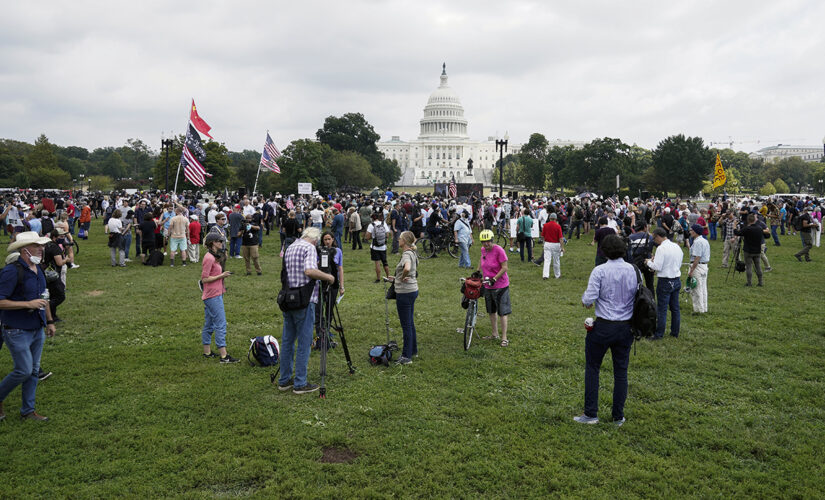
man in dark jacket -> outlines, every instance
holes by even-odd
[[[752,278],[753,268],[755,267],[758,280],[758,286],[763,286],[763,273],[761,268],[760,259],[762,245],[765,237],[771,235],[768,229],[757,224],[757,219],[755,213],[750,213],[747,217],[747,226],[736,230],[735,235],[743,237],[743,250],[746,269],[747,282],[745,286],[752,287]]]

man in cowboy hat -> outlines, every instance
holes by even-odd
[[[49,242],[49,238],[40,237],[36,232],[28,231],[18,234],[14,242],[8,246],[8,252],[19,252],[18,260],[7,265],[0,272],[0,321],[2,325],[3,337],[13,359],[15,369],[0,382],[0,420],[5,418],[2,402],[15,387],[22,384],[22,397],[21,418],[38,421],[49,420],[35,412],[35,397],[41,356],[45,335],[54,336],[55,328],[48,301],[41,297],[46,289],[45,277],[39,265],[43,254],[43,245]]]

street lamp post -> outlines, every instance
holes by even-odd
[[[165,179],[165,191],[168,192],[169,178],[169,151],[173,144],[173,139],[162,139],[162,149],[165,149],[165,162],[166,166]]]
[[[495,140],[496,150],[500,152],[500,160],[499,164],[500,170],[499,195],[499,197],[503,197],[503,166],[504,168],[503,159],[503,152],[507,151],[508,141],[509,138],[507,133],[505,133],[504,140]]]

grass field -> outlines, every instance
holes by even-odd
[[[7,420],[0,423],[0,497],[135,497],[400,498],[657,497],[821,498],[825,485],[822,449],[825,436],[825,328],[822,317],[825,257],[815,248],[812,263],[800,264],[791,255],[801,247],[798,237],[784,236],[782,247],[768,247],[774,271],[766,274],[765,288],[743,288],[744,276],[726,276],[720,268],[721,242],[713,242],[709,290],[710,314],[694,317],[684,299],[681,338],[639,343],[631,357],[625,426],[583,426],[571,420],[583,407],[584,318],[592,313],[579,305],[596,250],[574,239],[562,259],[562,279],[541,281],[539,268],[510,254],[513,307],[509,348],[477,339],[467,353],[455,328],[463,326],[464,310],[460,308],[457,260],[445,256],[422,262],[416,317],[420,355],[410,366],[372,367],[367,361],[367,348],[385,339],[383,288],[375,283],[368,251],[344,251],[347,292],[340,309],[357,372],[349,376],[340,347],[330,352],[327,400],[278,392],[265,369],[202,359],[200,344],[203,308],[196,282],[201,266],[146,268],[134,262],[124,269],[110,267],[100,221],[95,221],[92,238],[82,244],[79,269],[69,271],[69,290],[57,336],[46,341],[42,364],[55,374],[38,387],[37,411],[52,418],[47,423],[19,422],[19,388],[6,399]],[[245,358],[251,336],[280,333],[282,322],[275,300],[278,289],[277,233],[263,239],[263,276],[243,276],[243,260],[231,260],[226,300],[229,353]],[[609,418],[613,373],[608,355],[602,370],[600,417]],[[400,344],[403,337],[391,303],[391,334]],[[0,376],[12,369],[7,349],[0,351]],[[318,382],[318,354],[310,360],[310,382]],[[480,335],[489,334],[489,321],[479,317]],[[473,264],[478,262],[479,244],[472,246]]]

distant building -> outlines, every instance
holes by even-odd
[[[419,123],[419,134],[417,139],[412,141],[402,141],[399,136],[392,136],[390,140],[377,142],[377,147],[387,158],[397,160],[403,177],[395,184],[403,186],[423,186],[450,181],[453,177],[457,183],[482,183],[486,185],[495,184],[493,176],[499,156],[495,146],[495,137],[488,137],[486,141],[472,141],[468,134],[468,122],[464,116],[464,109],[458,96],[448,85],[448,77],[445,64],[442,69],[439,87],[430,95]],[[550,146],[574,145],[581,148],[585,143],[580,141],[551,141]],[[505,155],[519,153],[522,145],[510,141]],[[472,160],[472,170],[468,170],[468,160]]]
[[[753,159],[762,159],[768,162],[774,162],[786,158],[795,157],[799,157],[803,160],[809,162],[819,162],[823,156],[823,146],[811,146],[789,145],[777,144],[779,145],[763,148],[750,154],[749,157]]]

